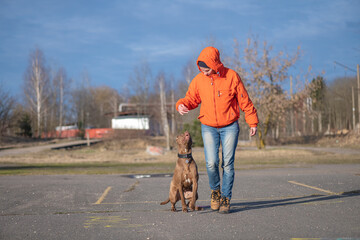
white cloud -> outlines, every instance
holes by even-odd
[[[331,1],[326,4],[319,4],[313,7],[307,7],[306,10],[299,9],[297,10],[299,15],[304,16],[301,18],[291,16],[291,19],[286,20],[281,24],[272,28],[273,35],[279,38],[293,39],[321,37],[328,37],[344,30],[347,26],[347,22],[359,21],[356,13],[354,13],[354,7],[347,1]]]
[[[182,42],[181,43],[177,42],[172,43],[166,42],[160,43],[162,42],[148,42],[146,43],[134,43],[127,45],[135,54],[144,54],[149,57],[153,59],[154,58],[183,56],[190,55],[191,51],[192,51],[192,46],[190,43]]]

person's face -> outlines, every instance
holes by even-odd
[[[207,76],[211,75],[214,71],[210,68],[208,68],[200,67],[201,72],[206,76]]]

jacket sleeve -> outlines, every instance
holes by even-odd
[[[198,106],[201,102],[201,98],[200,98],[197,86],[196,81],[194,78],[193,80],[190,84],[187,92],[185,97],[178,100],[176,104],[176,109],[178,109],[179,104],[183,104],[190,110],[197,108]]]
[[[252,127],[256,127],[259,122],[257,114],[257,111],[248,95],[247,90],[246,90],[244,85],[239,76],[237,74],[237,96],[240,109],[245,113],[245,120],[251,128]]]

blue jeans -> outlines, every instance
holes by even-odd
[[[230,199],[232,195],[232,191],[235,173],[234,170],[234,166],[235,152],[238,141],[239,130],[239,126],[237,120],[235,122],[227,126],[220,128],[216,128],[212,127],[202,124],[201,131],[202,129],[202,136],[204,144],[204,148],[207,171],[209,179],[209,183],[211,190],[220,190],[219,155],[220,142],[222,146],[222,164],[221,166],[223,170],[222,174],[223,178],[222,180],[221,195]]]

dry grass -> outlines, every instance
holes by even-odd
[[[37,153],[0,157],[0,164],[4,166],[13,166],[8,168],[0,167],[0,174],[101,174],[124,173],[147,173],[172,172],[177,158],[177,150],[165,151],[164,155],[154,156],[146,152],[146,148],[148,145],[165,147],[163,138],[142,138],[144,139],[112,140],[104,141],[93,146],[69,150],[50,150]],[[235,169],[263,168],[291,166],[310,164],[327,164],[360,163],[360,155],[349,155],[294,149],[280,149],[282,148],[260,150],[243,148],[239,147],[236,154],[235,165]],[[197,163],[200,171],[206,171],[204,155],[202,148],[193,148],[193,156]]]
[[[236,158],[238,165],[286,165],[321,164],[332,164],[355,163],[360,163],[360,155],[347,155],[337,154],[326,152],[317,152],[308,150],[292,149],[267,149],[259,151],[258,150],[254,151],[245,150],[240,152]]]
[[[121,146],[116,147],[114,143],[104,143],[89,147],[67,150],[63,149],[59,150],[50,150],[37,153],[0,157],[0,162],[25,163],[73,163],[96,162],[138,163],[168,163],[175,162],[177,158],[177,150],[166,151],[163,155],[154,156],[146,152],[146,144],[141,139],[139,144],[139,142],[132,144],[128,142]],[[285,164],[308,163],[351,163],[360,161],[360,156],[356,155],[346,155],[323,152],[317,152],[309,150],[297,149],[283,149],[279,148],[259,150],[255,149],[243,149],[239,147],[236,153],[236,162],[243,165],[270,164]],[[194,148],[193,153],[194,159],[200,164],[205,162],[203,148]]]

